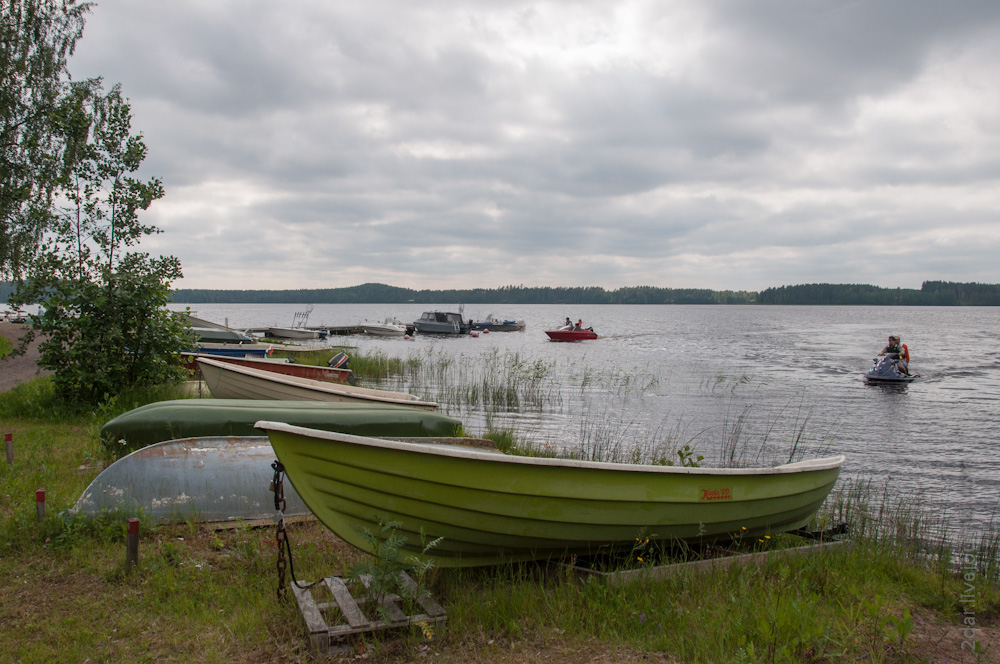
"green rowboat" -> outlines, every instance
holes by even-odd
[[[432,437],[453,436],[460,426],[460,420],[430,411],[395,405],[355,402],[286,401],[235,399],[181,399],[158,402],[134,409],[107,422],[101,430],[102,440],[113,442],[112,447],[122,454],[162,441],[201,436],[247,436],[262,435],[253,426],[259,419],[275,419],[313,428],[369,436],[404,437]]]
[[[840,456],[766,468],[697,468],[618,464],[547,458],[516,457],[477,449],[402,442],[327,432],[274,421],[258,421],[256,427],[267,432],[273,448],[300,497],[321,522],[352,546],[373,553],[362,531],[378,532],[381,522],[398,521],[407,540],[403,550],[442,567],[478,566],[549,558],[570,554],[591,554],[631,545],[638,539],[706,541],[789,531],[808,525],[835,484],[845,458]],[[428,539],[444,538],[435,548],[422,552],[421,533]]]

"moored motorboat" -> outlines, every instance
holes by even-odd
[[[526,324],[524,320],[500,320],[495,318],[492,313],[482,320],[469,320],[470,330],[481,331],[498,332],[521,331],[525,330]]]
[[[372,323],[365,321],[360,325],[364,333],[376,336],[403,336],[407,334],[407,326],[403,323],[393,318],[386,318],[383,322],[377,323]]]
[[[465,335],[470,331],[469,324],[464,320],[461,312],[426,311],[422,314],[420,318],[414,321],[414,329],[421,334],[432,334]]]
[[[598,335],[593,330],[587,329],[580,330],[570,329],[560,329],[556,330],[545,330],[545,334],[553,341],[561,341],[565,342],[597,339]]]
[[[271,326],[267,328],[266,336],[273,339],[304,340],[319,339],[322,331],[308,328],[295,328]]]
[[[272,326],[267,328],[267,337],[280,339],[299,340],[322,339],[327,337],[327,331],[324,329],[307,327],[308,318],[314,307],[310,303],[305,311],[297,312],[293,315],[293,321],[291,327]]]
[[[215,397],[229,399],[269,399],[282,400],[347,401],[392,404],[431,409],[438,407],[435,402],[422,400],[411,394],[373,389],[302,378],[245,366],[241,366],[199,356],[197,361],[205,383]]]
[[[789,531],[809,524],[836,482],[845,457],[839,456],[765,468],[694,468],[678,466],[619,464],[561,459],[512,456],[480,450],[410,443],[317,431],[280,422],[260,421],[255,425],[268,434],[276,454],[303,501],[324,525],[355,547],[374,554],[371,543],[362,532],[378,532],[381,523],[398,522],[400,533],[406,537],[402,550],[441,567],[477,566],[589,553],[631,547],[638,536],[656,540],[711,541]],[[421,542],[442,538],[435,547],[425,551]]]

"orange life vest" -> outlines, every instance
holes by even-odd
[[[901,356],[904,361],[909,365],[910,359],[907,344],[901,344],[902,351]]]

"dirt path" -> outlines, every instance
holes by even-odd
[[[46,375],[52,372],[42,370],[36,365],[39,357],[38,346],[38,338],[29,346],[24,356],[10,357],[0,360],[0,392],[4,392],[32,379],[40,375]],[[16,348],[20,339],[26,331],[26,326],[22,324],[0,322],[0,334],[11,341]]]

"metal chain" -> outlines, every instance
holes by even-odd
[[[279,600],[284,600],[286,596],[285,572],[286,568],[285,551],[287,544],[287,536],[284,527],[284,519],[280,518],[278,523],[276,535],[277,555],[276,567],[277,571],[278,581],[276,593]]]
[[[276,594],[279,600],[284,600],[286,596],[285,572],[287,567],[285,555],[288,544],[284,521],[284,512],[286,505],[283,489],[283,465],[277,460],[271,464],[275,472],[270,487],[274,494],[274,500],[277,522],[275,537],[277,549],[277,558],[276,563],[278,582]]]
[[[278,575],[278,582],[277,595],[280,601],[286,597],[285,572],[287,568],[290,573],[293,583],[299,588],[304,590],[316,585],[319,581],[314,582],[303,585],[296,579],[294,569],[290,544],[285,526],[284,512],[286,508],[286,503],[283,490],[283,478],[284,466],[277,460],[271,463],[275,473],[271,483],[271,490],[276,494],[274,499],[277,523],[276,531],[277,559],[276,564]]]

